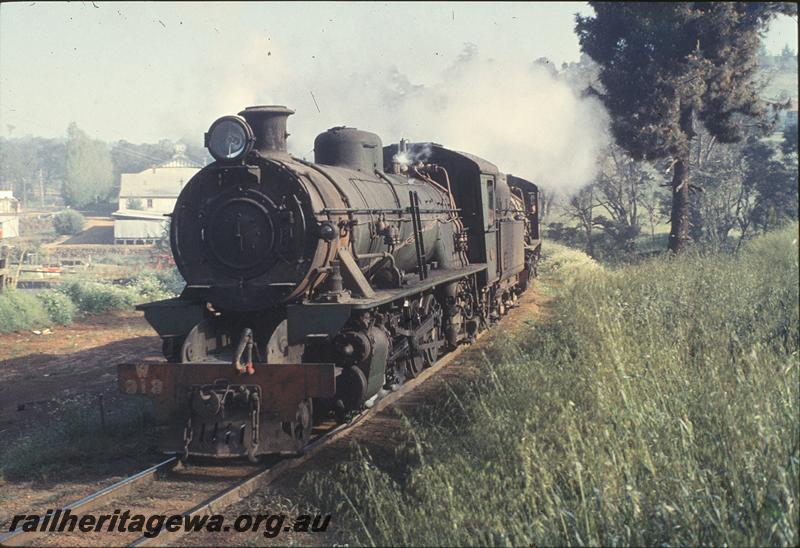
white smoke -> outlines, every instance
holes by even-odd
[[[398,151],[393,157],[393,161],[402,166],[408,167],[414,164],[427,162],[432,154],[433,150],[429,142],[423,143],[422,146],[414,146],[412,150],[411,145],[404,140],[401,140],[399,144]]]
[[[344,125],[378,133],[386,146],[405,138],[413,142],[433,141],[448,147],[478,155],[497,165],[501,171],[532,180],[546,188],[570,194],[592,180],[601,153],[609,141],[607,113],[597,99],[583,96],[552,69],[540,63],[518,65],[482,57],[475,45],[467,45],[460,56],[433,83],[417,84],[393,67],[358,64],[358,70],[347,70],[356,60],[343,59],[341,66],[323,66],[314,74],[299,74],[290,63],[279,63],[273,53],[265,62],[264,51],[279,51],[275,44],[257,43],[253,47],[236,73],[218,78],[222,85],[207,103],[216,110],[212,117],[236,111],[253,104],[285,104],[298,112],[289,119],[289,145],[291,153],[311,159],[314,136],[331,127]]]

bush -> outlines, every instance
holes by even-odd
[[[570,272],[571,283],[557,283],[552,315],[511,339],[498,333],[496,343],[484,352],[482,377],[451,385],[446,396],[428,403],[408,418],[396,458],[374,459],[362,452],[335,469],[306,479],[316,506],[336,512],[354,544],[405,545],[797,545],[800,540],[797,517],[800,500],[800,363],[800,304],[796,224],[791,229],[754,240],[737,255],[691,252],[678,257],[662,257],[619,269],[572,268],[586,261],[562,252],[559,272]]]
[[[557,243],[546,242],[542,247],[542,260],[540,265],[542,272],[552,278],[558,278],[559,281],[566,282],[571,281],[575,275],[579,273],[597,270],[602,268],[596,261],[583,252]]]
[[[163,299],[176,296],[181,293],[185,284],[176,267],[168,270],[147,270],[142,272],[127,282],[127,287],[137,294],[141,300],[140,302]]]
[[[9,289],[0,294],[0,333],[4,333],[49,325],[53,323],[64,325],[71,323],[78,314],[96,314],[115,311],[130,310],[137,304],[149,301],[170,298],[180,294],[185,284],[176,268],[166,270],[144,270],[129,280],[123,285],[114,285],[106,283],[82,281],[73,281],[62,283],[56,290],[48,290],[35,294]]]
[[[95,282],[73,281],[62,284],[58,289],[72,301],[82,313],[95,314],[113,311],[130,309],[140,300],[135,291],[130,288],[120,287]]]
[[[6,333],[29,328],[45,326],[50,323],[48,313],[41,301],[31,294],[13,289],[7,287],[0,295],[0,333]]]
[[[113,285],[104,283],[81,281],[71,281],[63,284],[57,289],[72,301],[82,313],[93,314],[130,309],[137,304],[149,301],[163,299],[178,295],[183,288],[183,281],[176,269],[163,271],[145,270],[129,279],[122,285]]]
[[[77,310],[75,303],[63,292],[55,290],[48,290],[35,295],[44,307],[51,321],[58,324],[65,325],[72,322]]]
[[[170,297],[180,295],[187,284],[176,267],[171,267],[173,268],[157,271],[155,271],[164,292]]]
[[[85,222],[84,216],[79,212],[72,210],[66,210],[56,214],[53,218],[53,222],[54,228],[58,234],[65,235],[71,235],[76,234],[83,229]]]

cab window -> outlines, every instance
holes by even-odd
[[[486,180],[487,212],[487,229],[493,229],[495,222],[495,183],[494,179],[490,178]]]
[[[537,211],[537,197],[536,193],[528,193],[529,209],[530,214],[535,214]]]

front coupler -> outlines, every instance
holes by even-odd
[[[157,423],[166,426],[160,437],[159,446],[165,452],[189,455],[223,457],[246,456],[252,459],[261,454],[295,454],[309,441],[312,425],[312,402],[314,398],[329,399],[336,394],[335,368],[333,364],[254,364],[251,374],[241,373],[228,363],[155,363],[123,364],[118,366],[119,390],[124,393],[145,395],[153,401]]]

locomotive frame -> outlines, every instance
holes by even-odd
[[[504,315],[534,278],[540,251],[537,185],[524,179],[503,173],[489,161],[433,143],[401,143],[384,147],[376,135],[351,128],[335,127],[316,137],[314,163],[291,157],[286,150],[286,119],[294,112],[281,106],[247,108],[237,117],[224,117],[211,125],[206,144],[218,160],[203,169],[184,186],[172,216],[170,240],[176,263],[187,284],[181,296],[139,306],[162,339],[166,362],[118,365],[119,390],[146,396],[154,401],[156,417],[163,426],[160,447],[167,452],[225,457],[298,452],[309,442],[314,424],[332,415],[339,423],[432,364],[446,351],[473,339],[476,333]],[[215,154],[220,142],[229,148]]]

